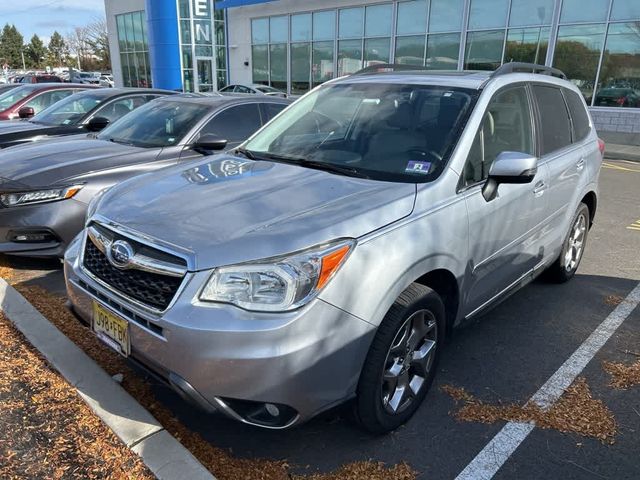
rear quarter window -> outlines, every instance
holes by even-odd
[[[581,98],[577,93],[568,89],[562,89],[568,106],[572,121],[573,129],[573,141],[578,142],[585,139],[588,135],[590,131],[590,126],[588,114]]]
[[[536,100],[540,116],[540,126],[542,155],[548,154],[568,146],[572,143],[572,129],[568,111],[560,88],[549,86],[533,85],[534,96]]]

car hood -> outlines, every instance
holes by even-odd
[[[409,215],[414,207],[416,185],[385,182],[348,177],[286,164],[261,161],[251,161],[223,154],[208,160],[170,168],[131,179],[108,191],[100,202],[95,217],[122,226],[167,247],[184,253],[190,260],[190,268],[198,270],[281,255],[341,238],[357,238]]]
[[[45,128],[50,128],[50,126],[45,125],[35,124],[27,121],[13,120],[8,121],[0,122],[0,139],[2,135],[21,132],[44,129]]]
[[[6,190],[16,185],[28,186],[34,188],[44,186],[55,185],[83,174],[116,166],[122,166],[139,161],[137,154],[151,149],[146,149],[118,144],[104,140],[89,138],[85,135],[79,135],[11,147],[0,151],[0,190]],[[158,150],[154,149],[156,155]]]

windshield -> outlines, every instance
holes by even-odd
[[[142,106],[115,122],[98,135],[100,139],[143,147],[164,147],[178,144],[188,134],[192,127],[208,113],[210,106],[180,101],[153,101]]]
[[[49,125],[70,125],[75,124],[79,121],[89,112],[102,102],[104,96],[93,93],[80,93],[68,97],[54,104],[41,112],[30,121],[37,123]]]
[[[4,110],[12,106],[16,103],[25,98],[33,92],[33,88],[29,87],[20,87],[9,90],[0,95],[0,110]]]
[[[433,180],[442,172],[465,124],[475,97],[475,91],[441,86],[357,83],[328,85],[313,92],[292,105],[242,147],[256,157],[301,164],[330,171],[349,171],[355,175],[381,180],[416,183]]]

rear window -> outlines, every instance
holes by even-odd
[[[586,138],[590,131],[589,118],[584,105],[580,96],[573,91],[564,88],[563,91],[571,116],[573,127],[573,138],[574,142],[578,142]]]
[[[534,85],[533,89],[540,114],[540,125],[542,145],[542,156],[561,149],[571,144],[572,140],[571,133],[571,125],[569,116],[561,90],[558,88],[538,85]]]

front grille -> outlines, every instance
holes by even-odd
[[[163,310],[167,308],[176,294],[184,278],[170,276],[133,269],[121,270],[113,266],[106,257],[88,237],[87,237],[83,263],[86,269],[98,278],[119,292],[146,305],[159,310]]]

